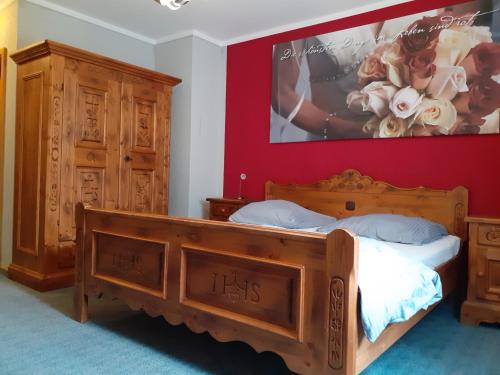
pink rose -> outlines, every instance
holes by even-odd
[[[500,45],[495,43],[480,43],[471,50],[469,54],[460,65],[463,66],[467,74],[469,81],[472,77],[479,76],[491,76],[500,74]]]
[[[355,113],[370,112],[374,113],[379,118],[385,117],[389,112],[389,104],[392,98],[399,89],[387,81],[375,81],[366,86],[360,91],[355,91],[350,93],[347,98],[347,104],[349,109]]]
[[[358,71],[359,83],[363,86],[370,82],[374,81],[385,80],[386,78],[386,69],[385,65],[381,61],[381,56],[377,53],[371,53],[365,58]]]
[[[460,92],[468,92],[466,72],[462,66],[443,66],[441,67],[437,67],[436,71],[426,90],[429,95],[434,99],[441,98],[451,100]]]
[[[470,89],[469,106],[471,113],[469,114],[467,119],[471,125],[483,125],[485,121],[484,117],[499,108],[500,108],[500,84],[489,78],[479,78],[472,81]]]
[[[392,112],[396,117],[400,118],[405,119],[413,115],[422,101],[424,95],[420,95],[418,91],[409,86],[396,92],[391,101],[389,107]]]
[[[412,23],[406,31],[401,32],[398,36],[398,41],[402,46],[406,53],[411,54],[427,49],[431,49],[435,47],[437,40],[441,31],[441,28],[435,26],[441,24],[439,17],[423,17],[423,18]]]
[[[408,63],[410,71],[410,77],[412,86],[416,89],[421,90],[425,89],[429,84],[436,69],[436,67],[433,63],[436,57],[436,52],[431,49],[427,49],[419,52],[411,56],[410,57]]]
[[[478,77],[471,82],[469,92],[460,94],[453,100],[453,104],[459,113],[468,125],[481,126],[485,123],[485,117],[500,108],[500,84],[489,78],[482,78]]]

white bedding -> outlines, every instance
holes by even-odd
[[[422,263],[428,267],[434,269],[447,262],[458,254],[460,247],[460,238],[452,235],[447,235],[437,240],[427,244],[421,245],[412,245],[388,242],[383,243],[397,251],[400,255]]]
[[[432,269],[436,269],[443,264],[455,257],[459,252],[461,243],[459,237],[452,235],[447,235],[435,241],[421,245],[413,245],[383,241],[373,240],[383,243],[396,251],[400,255],[415,261],[420,262]],[[309,228],[299,229],[299,231],[312,232],[316,232],[318,228],[314,227],[315,228]]]
[[[447,235],[435,241],[421,245],[414,245],[390,242],[374,240],[380,242],[393,249],[400,255],[415,261],[420,262],[432,269],[436,269],[443,264],[450,260],[457,255],[460,249],[461,242],[459,237],[452,235]],[[295,231],[310,232],[317,232],[318,227],[295,229]],[[272,228],[290,230],[285,228],[268,225],[258,225]]]
[[[447,235],[433,242],[422,245],[412,245],[382,241],[364,237],[359,237],[360,252],[358,281],[361,294],[361,315],[363,328],[368,339],[373,342],[385,328],[389,324],[407,320],[421,309],[425,309],[442,298],[442,288],[439,276],[434,270],[457,255],[460,248],[460,239],[452,235]],[[293,231],[316,232],[316,228],[302,228]]]

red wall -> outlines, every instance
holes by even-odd
[[[422,185],[434,188],[448,189],[458,185],[466,186],[470,192],[470,214],[500,215],[500,135],[405,138],[395,139],[360,140],[269,144],[272,62],[272,48],[274,44],[423,11],[460,2],[456,1],[438,0],[431,3],[419,0],[352,17],[234,45],[228,47],[226,128],[224,190],[225,197],[234,197],[238,195],[239,176],[243,171],[248,177],[244,183],[243,192],[244,197],[259,199],[263,198],[265,181],[306,183],[325,178],[349,168],[354,168],[379,180],[384,180],[401,187],[411,187]]]

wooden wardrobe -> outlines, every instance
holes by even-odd
[[[172,88],[181,81],[175,78],[51,41],[44,41],[14,53],[11,57],[18,65],[14,220],[13,241],[13,261],[9,268],[9,277],[40,291],[55,289],[72,285],[74,277],[75,204],[80,201],[89,206],[130,211],[167,214],[168,204],[170,112]]]

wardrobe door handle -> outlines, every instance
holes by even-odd
[[[128,155],[127,154],[124,158],[125,161],[127,162],[132,161],[132,158]]]

